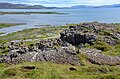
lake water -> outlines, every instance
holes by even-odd
[[[120,23],[120,8],[91,8],[89,9],[0,9],[0,11],[6,12],[10,11],[8,12],[49,12],[47,11],[52,12],[50,11],[54,12],[58,12],[69,13],[67,14],[36,14],[26,15],[22,14],[18,15],[0,15],[0,23],[26,23],[28,24],[19,26],[11,27],[0,29],[0,32],[4,32],[9,33],[25,29],[32,28],[38,28],[40,27],[34,25],[45,25],[47,24],[59,26],[57,25],[63,25],[72,23],[89,22],[96,21],[100,22],[113,23]]]

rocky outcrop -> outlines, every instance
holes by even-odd
[[[85,54],[88,58],[88,60],[92,63],[102,65],[120,65],[120,57],[118,56],[109,56],[102,54],[102,51],[95,49],[80,49],[79,52]]]
[[[80,28],[76,26],[74,27],[71,26],[70,29],[64,30],[66,31],[61,32],[61,37],[60,38],[64,41],[68,41],[66,42],[70,43],[74,45],[77,45],[83,43],[83,44],[87,43],[92,44],[93,41],[95,41],[97,36],[93,33],[91,32],[89,33],[88,31],[84,30],[80,30]],[[88,33],[87,34],[87,32],[88,32]]]
[[[91,45],[91,46],[95,44],[95,42],[100,41],[100,42],[109,46],[116,45],[120,44],[120,33],[114,29],[119,29],[115,26],[113,26],[109,24],[104,23],[100,23],[94,22],[92,23],[82,23],[76,26],[71,26],[67,29],[60,33],[61,35],[61,37],[60,37],[62,41],[65,41],[71,44],[76,45],[80,47],[80,50],[77,52],[83,53],[87,55],[88,59],[91,63],[97,64],[101,64],[102,66],[102,64],[109,65],[115,65],[120,64],[120,57],[116,56],[109,56],[102,54],[102,51],[104,50],[90,49],[84,49],[86,43],[87,44]]]
[[[13,43],[12,41],[9,46],[10,50],[8,54],[6,55],[8,56],[1,57],[0,61],[3,62],[9,63],[16,64],[23,62],[32,61],[30,62],[41,61],[46,61],[62,64],[80,65],[79,60],[80,59],[76,56],[76,52],[74,46],[73,46],[70,44],[66,42],[63,42],[59,39],[51,40],[53,39],[50,39],[46,40],[42,40],[38,43],[32,44],[30,46],[26,47],[18,47],[19,44],[15,42]]]
[[[61,37],[60,38],[64,41],[66,41],[74,45],[78,45],[82,43],[83,44],[87,43],[89,44],[93,44],[94,41],[99,40],[107,43],[111,45],[114,45],[120,43],[120,42],[116,41],[119,40],[120,40],[120,34],[119,32],[115,32],[115,30],[113,34],[113,30],[116,28],[113,26],[111,26],[105,23],[100,23],[94,22],[96,23],[83,23],[76,26],[70,26],[69,29],[67,29],[60,33],[61,35]]]
[[[58,50],[51,50],[47,51],[35,52],[30,52],[26,54],[23,54],[17,57],[12,59],[12,61],[8,61],[9,64],[10,62],[14,64],[18,64],[19,63],[29,61],[34,62],[37,61],[35,62],[43,61],[47,61],[56,63],[61,64],[67,64],[76,65],[80,65],[79,60],[80,59],[76,56],[72,54],[71,53],[70,49],[69,51],[66,49],[60,49]]]
[[[41,40],[37,43],[33,44],[31,44],[28,46],[21,46],[21,44],[25,43],[22,41],[11,41],[8,47],[9,49],[9,53],[6,55],[1,55],[0,58],[0,63],[4,62],[8,63],[17,64],[23,62],[31,61],[32,62],[47,61],[62,64],[80,65],[79,58],[77,55],[77,54],[81,53],[86,55],[91,63],[102,65],[119,65],[120,63],[120,57],[116,56],[108,56],[101,53],[105,50],[100,50],[103,49],[104,49],[104,46],[100,48],[99,47],[104,44],[106,49],[107,46],[112,45],[110,46],[120,44],[120,33],[116,31],[114,31],[115,27],[109,25],[104,23],[98,23],[94,22],[96,23],[83,23],[76,26],[71,26],[67,29],[60,33],[60,38],[53,39]],[[85,49],[85,44],[88,44],[93,47],[93,48],[89,49],[86,47]],[[76,46],[78,46],[77,51],[76,53],[75,45]],[[95,45],[97,49],[96,49],[92,49],[95,48]],[[4,48],[2,47],[0,46],[0,48]],[[98,48],[100,49],[98,51]],[[97,45],[98,43],[99,45]],[[100,44],[99,43],[100,41]],[[96,45],[95,44],[96,42]]]

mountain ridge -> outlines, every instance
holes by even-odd
[[[1,4],[0,2],[0,9],[53,9],[58,7],[46,7],[42,5],[32,5],[22,4],[18,4],[6,3],[2,2]]]
[[[97,6],[85,5],[79,5],[73,6],[70,8],[119,8],[120,6],[120,4],[115,4],[111,5],[105,5]]]
[[[87,5],[77,5],[69,7],[48,7],[41,5],[36,5],[22,4],[17,4],[9,3],[1,2],[0,5],[0,9],[70,9],[83,8],[120,8],[120,4],[106,5],[97,6]]]

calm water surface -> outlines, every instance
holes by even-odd
[[[52,12],[50,11],[55,12],[59,12],[68,13],[70,14],[36,14],[26,15],[22,14],[18,15],[0,15],[0,23],[28,23],[25,25],[18,26],[12,27],[11,27],[0,29],[0,32],[6,32],[7,34],[13,32],[14,32],[25,29],[32,28],[38,28],[40,27],[34,25],[44,25],[48,24],[53,25],[64,25],[70,23],[68,24],[72,23],[89,22],[96,21],[110,23],[120,23],[120,8],[94,8],[92,9],[0,9],[0,11],[6,12],[10,11],[8,12],[29,12],[27,11],[32,12],[30,11],[35,12],[49,12],[47,11]]]

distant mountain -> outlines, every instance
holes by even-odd
[[[92,6],[82,5],[79,5],[75,6],[70,7],[72,8],[95,8]]]
[[[120,4],[115,4],[113,5],[106,5],[98,6],[94,6],[82,5],[73,6],[70,8],[120,8]]]
[[[112,5],[108,5],[98,6],[95,8],[120,8],[120,4],[116,4]]]
[[[53,9],[58,7],[47,7],[40,5],[30,5],[22,4],[18,4],[6,3],[0,3],[0,9]]]
[[[75,8],[73,9],[78,8],[119,8],[120,6],[120,4],[108,5],[96,6],[82,5],[78,5],[70,7],[48,7],[41,5],[31,5],[23,4],[19,4],[5,3],[0,3],[0,9],[62,9]]]

